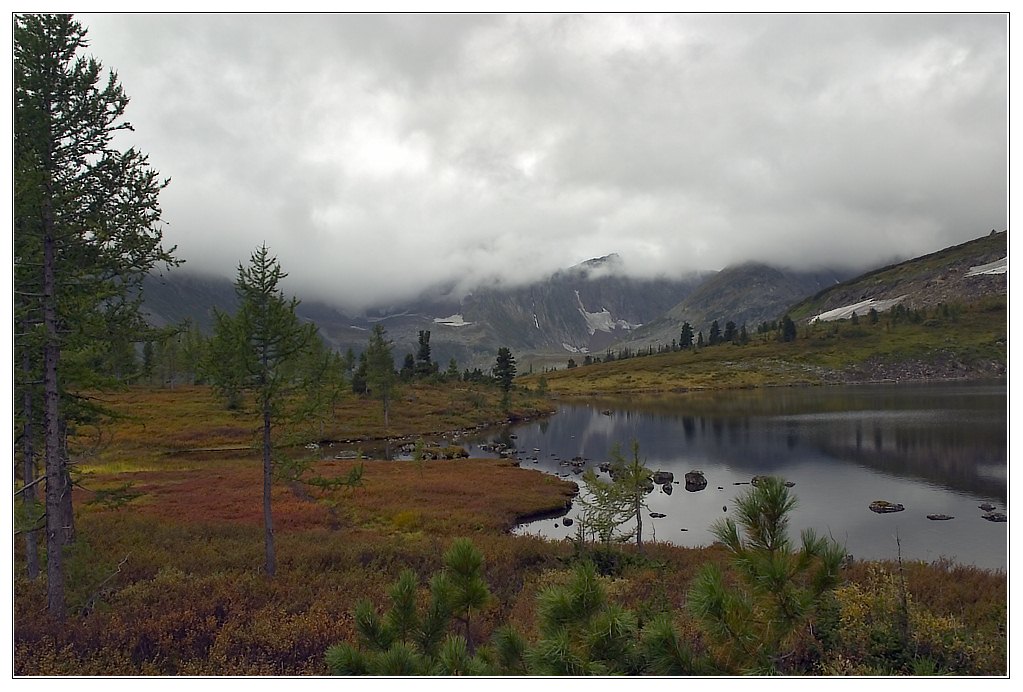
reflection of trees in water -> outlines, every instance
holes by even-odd
[[[695,436],[695,418],[692,416],[682,416],[682,423],[684,435],[687,441],[692,441]]]
[[[902,405],[896,412],[884,408],[861,412],[837,411],[841,415],[755,416],[723,416],[658,411],[613,409],[613,416],[604,415],[601,407],[565,409],[559,416],[567,429],[586,430],[586,454],[594,458],[603,457],[613,444],[638,439],[645,454],[652,460],[685,462],[686,458],[711,459],[751,474],[767,472],[796,463],[819,464],[823,458],[854,463],[886,473],[991,497],[1004,498],[1007,494],[1006,483],[979,474],[979,466],[1004,466],[1006,443],[1003,407],[991,406],[992,416],[985,409],[968,415],[962,411],[943,414],[936,409],[919,416],[909,413],[950,401],[937,396],[909,401],[904,397],[881,397],[882,402],[899,399]],[[794,407],[796,398],[790,393],[785,399],[785,407]],[[1004,403],[1004,394],[994,394]]]
[[[528,445],[569,457],[577,455],[604,461],[613,445],[638,440],[648,463],[682,466],[718,462],[742,474],[773,473],[794,465],[817,466],[846,463],[963,492],[1006,500],[1008,487],[1004,478],[992,478],[986,468],[1005,468],[1007,455],[1006,387],[904,387],[900,385],[887,388],[835,388],[850,393],[851,401],[839,391],[823,392],[823,388],[761,392],[717,392],[697,399],[708,404],[709,411],[694,410],[692,397],[686,397],[687,406],[672,408],[677,398],[652,402],[592,402],[587,406],[570,406],[528,428],[518,428],[521,438],[529,438],[528,429],[536,431]],[[812,415],[817,404],[825,406],[822,415]],[[862,407],[867,400],[879,406],[869,410]],[[756,415],[735,413],[740,410],[756,410]]]
[[[773,387],[748,390],[708,391],[629,398],[600,398],[591,400],[597,408],[617,410],[624,415],[640,412],[650,415],[677,418],[681,416],[706,416],[728,418],[834,413],[857,411],[903,411],[920,409],[922,400],[925,408],[953,410],[963,408],[973,410],[984,408],[1005,415],[1006,384],[1000,382],[990,384],[944,382],[940,383],[914,383],[894,385],[837,385],[822,387]]]
[[[874,425],[874,447],[860,445],[858,436],[851,442],[840,437],[821,436],[815,441],[822,452],[843,460],[852,461],[873,469],[901,477],[916,478],[956,490],[1007,500],[1007,483],[1002,479],[990,478],[980,473],[981,468],[987,466],[1005,467],[1006,461],[1005,439],[989,426],[965,425],[941,425],[920,429],[909,429],[893,426]]]

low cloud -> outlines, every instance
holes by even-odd
[[[670,275],[755,259],[793,266],[861,267],[933,251],[1007,226],[1007,16],[994,15],[395,15],[81,15],[89,31],[90,51],[118,74],[130,98],[131,140],[172,183],[162,198],[168,240],[193,269],[230,276],[262,241],[280,258],[293,290],[353,309],[396,302],[438,285],[467,291],[481,284],[525,282],[586,259],[617,252],[632,273]]]

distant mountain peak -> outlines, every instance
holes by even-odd
[[[581,266],[591,267],[610,266],[619,266],[623,264],[621,256],[617,253],[612,253],[602,257],[589,259],[581,263]]]
[[[592,258],[574,265],[567,270],[569,274],[579,274],[586,278],[590,279],[624,274],[625,266],[624,262],[619,254],[612,253],[601,257]]]

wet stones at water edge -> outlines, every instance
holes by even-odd
[[[876,513],[891,513],[904,511],[905,507],[900,503],[894,503],[883,500],[874,500],[869,506],[870,510]]]

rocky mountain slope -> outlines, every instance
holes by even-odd
[[[419,330],[430,330],[433,359],[443,366],[454,357],[461,367],[491,365],[498,347],[507,346],[517,353],[562,354],[599,351],[628,335],[632,330],[663,313],[695,289],[707,274],[694,273],[680,278],[637,279],[626,276],[619,256],[609,255],[560,271],[543,281],[519,287],[485,287],[458,301],[425,298],[387,309],[377,309],[351,316],[321,302],[303,301],[297,311],[302,318],[316,323],[325,339],[336,348],[363,351],[373,324],[381,323],[394,343],[395,358],[400,361],[406,352],[415,352]],[[145,286],[145,306],[153,325],[177,324],[189,318],[207,334],[212,328],[214,308],[231,312],[236,306],[232,283],[226,279],[196,276],[180,270],[161,277],[150,277]]]
[[[484,325],[492,338],[513,348],[532,352],[567,353],[601,352],[611,344],[626,339],[633,330],[656,318],[699,286],[705,275],[696,273],[674,279],[638,279],[625,276],[619,256],[611,255],[589,261],[555,274],[545,281],[511,290],[483,289],[466,298],[463,308],[465,319]]]
[[[849,318],[854,311],[863,316],[872,308],[882,312],[900,304],[912,310],[944,304],[971,304],[987,296],[1007,294],[1008,232],[993,232],[987,236],[920,257],[872,271],[855,278],[830,287],[792,305],[788,312],[795,321],[823,320]]]
[[[707,336],[713,321],[717,320],[722,330],[730,320],[740,327],[744,324],[752,331],[760,322],[778,319],[787,307],[806,296],[847,278],[847,274],[833,270],[802,272],[778,268],[759,263],[750,262],[726,268],[706,280],[688,296],[659,317],[632,334],[625,344],[637,348],[661,344],[670,344],[673,339],[678,339],[684,322],[689,322],[695,332],[701,331]]]

